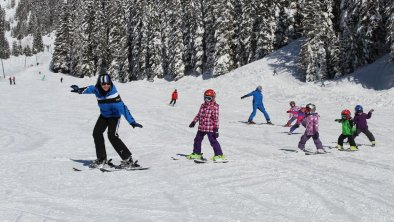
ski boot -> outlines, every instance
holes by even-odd
[[[370,146],[375,147],[376,143],[376,141],[371,141],[372,145]]]
[[[192,153],[188,155],[187,154],[186,158],[191,160],[198,159],[203,159],[202,153],[198,154],[199,153]]]
[[[323,149],[317,149],[316,153],[319,154],[323,154],[327,152]]]
[[[350,146],[350,151],[358,151],[358,150],[357,146]]]
[[[250,120],[249,119],[248,124],[256,124],[254,121]]]
[[[286,127],[291,127],[291,124],[289,123],[287,123],[283,126]]]
[[[273,123],[269,120],[268,119],[266,124],[273,125]]]
[[[227,162],[228,161],[225,157],[224,155],[216,155],[212,157],[212,160],[215,162]]]
[[[130,156],[130,157],[126,159],[121,161],[120,166],[119,164],[116,168],[120,169],[124,169],[136,167],[140,167],[141,166],[137,164],[137,161],[133,161],[132,156]]]
[[[107,162],[107,159],[105,158],[99,158],[93,161],[93,162],[89,164],[89,168],[96,168],[104,166]]]
[[[337,147],[337,148],[339,151],[343,151],[344,150],[343,146],[342,146],[338,144]]]

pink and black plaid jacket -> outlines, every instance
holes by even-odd
[[[210,101],[212,102],[204,103],[202,104],[198,113],[194,119],[193,121],[195,122],[199,122],[199,125],[198,130],[204,132],[214,132],[214,129],[218,129],[219,127],[219,105],[214,101]]]

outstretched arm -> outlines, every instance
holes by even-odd
[[[71,92],[82,94],[93,94],[94,92],[95,86],[91,85],[91,86],[79,88],[77,85],[71,85],[70,87],[72,88]]]

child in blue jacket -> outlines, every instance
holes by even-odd
[[[108,126],[108,138],[116,151],[122,159],[120,167],[131,167],[135,166],[132,158],[132,154],[118,136],[117,130],[119,125],[121,115],[123,115],[133,128],[137,127],[142,128],[142,125],[136,122],[127,107],[122,101],[118,92],[109,75],[108,74],[99,75],[96,85],[80,88],[76,85],[71,85],[71,92],[82,94],[95,94],[100,110],[100,114],[93,131],[97,159],[90,164],[89,167],[94,168],[107,163],[107,158],[103,134]]]

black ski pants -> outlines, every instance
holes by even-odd
[[[174,99],[172,99],[170,103],[170,105],[175,105],[176,104],[176,100]]]
[[[355,135],[354,133],[354,138],[356,138],[361,132],[365,134],[371,142],[374,141],[375,141],[374,135],[367,129],[361,129],[357,128]]]
[[[97,121],[93,131],[93,135],[95,144],[96,151],[96,155],[98,159],[102,159],[107,158],[104,139],[103,132],[108,128],[108,138],[110,142],[123,161],[124,160],[130,157],[131,153],[124,143],[120,139],[117,133],[117,130],[119,125],[120,117],[115,117],[107,118],[101,115],[100,116]]]
[[[345,135],[341,134],[338,139],[338,145],[342,146],[343,148],[343,142],[345,138],[348,138],[348,143],[349,141],[350,146],[356,146],[356,145],[353,135]]]

